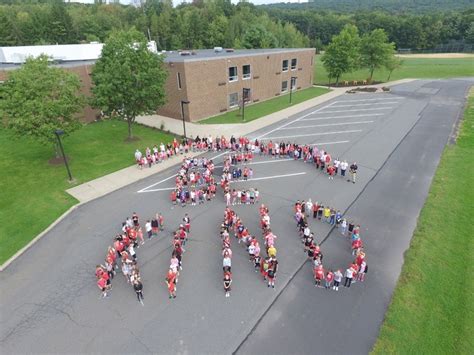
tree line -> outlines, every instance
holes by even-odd
[[[442,45],[455,42],[461,44],[474,44],[474,8],[460,12],[436,12],[436,7],[432,8],[434,12],[425,14],[403,13],[394,14],[384,11],[356,11],[352,13],[341,13],[302,7],[264,7],[270,17],[277,20],[294,24],[296,28],[310,39],[310,45],[319,49],[324,48],[330,41],[332,37],[337,34],[348,24],[355,25],[362,35],[378,28],[383,28],[386,32],[390,41],[395,43],[396,48],[427,49],[433,49]]]
[[[309,38],[304,35],[290,22],[272,18],[264,11],[249,3],[232,4],[230,0],[215,0],[195,1],[191,4],[185,4],[173,7],[171,0],[143,0],[141,6],[135,6],[115,4],[89,4],[65,3],[59,0],[47,1],[13,1],[8,5],[0,5],[0,45],[6,46],[25,45],[79,43],[95,41],[104,42],[114,30],[124,30],[134,27],[152,40],[155,40],[159,49],[164,50],[211,48],[216,46],[240,48],[309,47]]]
[[[309,2],[300,4],[296,3],[282,3],[267,5],[269,7],[298,9],[299,10],[326,10],[347,13],[352,13],[358,11],[368,11],[381,10],[395,14],[406,13],[431,13],[435,11],[463,11],[468,9],[472,9],[473,5],[472,0],[383,0],[309,0]]]

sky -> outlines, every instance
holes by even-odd
[[[249,2],[251,2],[257,5],[264,4],[272,3],[287,2],[295,3],[302,2],[307,2],[307,0],[249,0]],[[90,3],[94,3],[94,0],[70,0],[70,2]],[[133,2],[135,0],[121,0],[119,1],[123,4],[129,4]],[[183,2],[183,0],[173,0],[173,5],[177,5]],[[239,1],[237,0],[232,0],[233,3],[237,3]],[[188,0],[189,3],[192,0]]]

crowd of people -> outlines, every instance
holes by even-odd
[[[97,284],[102,293],[102,297],[107,297],[109,292],[112,288],[111,282],[115,275],[118,267],[118,260],[120,260],[121,270],[128,284],[132,286],[137,296],[137,300],[143,305],[143,286],[137,261],[137,256],[136,249],[145,243],[143,233],[138,215],[134,212],[131,217],[126,218],[125,222],[122,223],[121,233],[117,234],[114,239],[113,244],[108,248],[104,263],[96,266],[95,274],[97,279]],[[151,229],[151,233],[147,235],[150,239],[154,234],[157,234],[160,227],[155,230]],[[163,224],[163,217],[158,213],[153,220],[161,220],[161,227]],[[148,220],[146,225],[151,224]]]
[[[344,277],[344,287],[350,287],[352,283],[359,281],[363,282],[368,269],[367,263],[362,240],[360,237],[360,225],[355,225],[353,221],[347,221],[339,211],[329,207],[325,207],[316,202],[313,204],[309,198],[308,201],[297,201],[294,206],[295,218],[302,243],[304,244],[304,249],[312,263],[315,286],[323,287],[337,291]],[[341,234],[350,237],[353,260],[345,270],[343,274],[341,270],[325,269],[323,265],[323,255],[320,247],[316,241],[314,233],[310,230],[308,219],[312,215],[314,219],[321,220],[323,219],[328,223],[334,226],[340,230]]]
[[[191,224],[191,220],[187,213],[184,215],[182,222],[174,233],[172,243],[173,249],[171,257],[169,269],[167,274],[165,280],[167,286],[170,300],[176,298],[179,273],[183,268],[182,265],[182,256],[185,251],[184,247],[188,238],[190,232]]]
[[[225,209],[223,222],[221,226],[220,235],[222,243],[223,271],[224,274],[223,279],[225,295],[229,298],[232,281],[232,254],[230,233],[232,232],[239,244],[243,244],[246,248],[249,255],[249,260],[253,265],[255,272],[259,272],[267,283],[267,287],[275,288],[275,279],[278,268],[277,251],[275,245],[277,236],[272,233],[270,226],[270,218],[268,208],[263,205],[259,208],[260,218],[260,225],[264,242],[266,256],[261,256],[261,247],[257,238],[250,233],[243,223],[241,219],[233,210],[228,207]]]
[[[173,155],[184,154],[190,151],[215,151],[228,150],[232,153],[228,156],[229,167],[252,162],[254,154],[270,156],[274,158],[288,158],[314,164],[316,169],[326,173],[329,179],[334,179],[334,177],[347,178],[348,182],[355,183],[358,170],[358,166],[356,162],[349,164],[346,159],[335,158],[326,150],[310,144],[303,145],[287,142],[275,142],[271,140],[250,140],[246,137],[242,137],[236,138],[232,135],[229,140],[223,136],[214,138],[210,136],[203,138],[198,136],[194,139],[182,139],[180,143],[175,137],[172,143],[156,145],[151,149],[147,147],[143,155],[138,148],[135,153],[135,159],[140,169],[147,165],[150,167],[155,164],[167,159]],[[247,167],[243,168],[229,169],[225,178],[229,181],[233,179],[244,179],[251,178],[252,170]]]
[[[217,186],[213,174],[215,168],[212,160],[200,157],[194,158],[184,158],[175,179],[175,188],[170,195],[170,199],[173,205],[181,204],[182,207],[189,205],[195,206],[203,204],[206,201],[212,200],[216,196]]]

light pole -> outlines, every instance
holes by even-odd
[[[62,144],[60,137],[62,135],[65,133],[63,130],[58,129],[54,131],[54,132],[57,138],[60,149],[63,157],[66,168],[68,173],[70,183],[73,180],[69,166],[66,158]]]
[[[243,88],[242,91],[242,113],[243,121],[245,121],[245,102],[246,98],[249,94],[250,92],[250,88]]]
[[[295,85],[297,77],[292,76],[290,80],[290,95],[289,102],[291,105],[292,101],[292,96],[293,86]]]
[[[185,100],[181,100],[181,111],[183,124],[184,138],[187,139],[186,132],[185,121],[184,107],[185,103],[186,105],[190,103],[190,101]]]

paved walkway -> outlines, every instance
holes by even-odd
[[[286,119],[291,116],[342,95],[352,87],[334,88],[331,92],[330,92],[285,109],[244,124],[218,124],[206,125],[187,122],[186,125],[187,135],[195,137],[198,135],[202,137],[207,136],[210,134],[214,137],[223,135],[227,137],[232,135],[237,136],[246,135],[282,120]],[[168,168],[176,164],[180,161],[177,157],[167,161],[142,170],[138,169],[135,165],[85,183],[67,190],[67,192],[77,199],[81,203],[87,202],[102,196]],[[137,122],[147,126],[160,128],[163,122],[164,129],[176,134],[183,135],[183,130],[182,121],[164,116],[154,115],[137,117]],[[375,85],[375,87],[389,86],[411,81],[413,79],[404,79],[387,84]],[[187,154],[191,156],[197,155],[198,153]],[[130,152],[131,156],[134,152]]]

